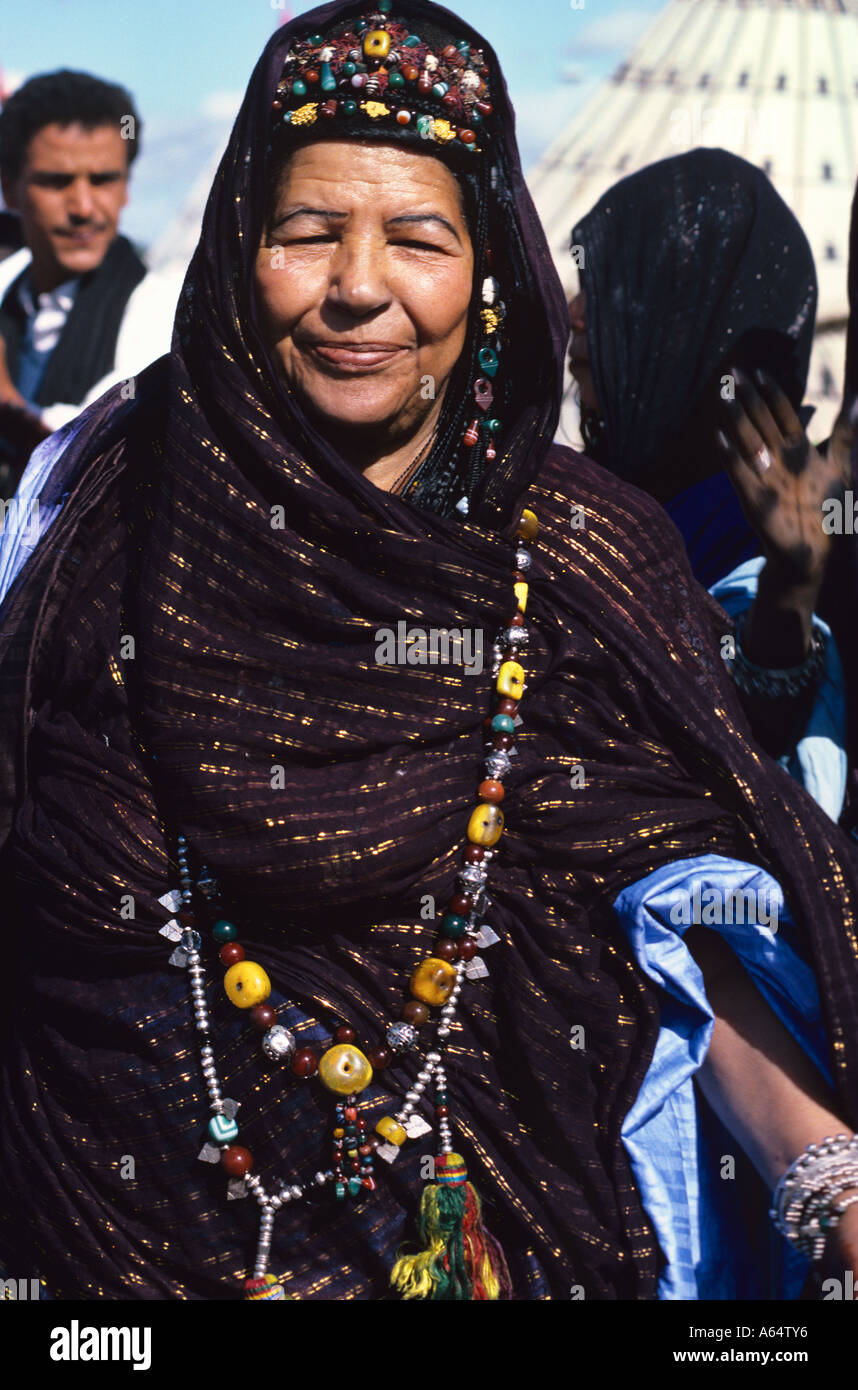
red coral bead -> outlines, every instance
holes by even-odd
[[[296,1076],[304,1078],[312,1076],[317,1071],[317,1059],[314,1052],[308,1048],[297,1050],[292,1060],[291,1069]]]
[[[458,132],[459,138],[463,143],[469,145],[475,143],[476,137],[474,131],[467,128],[461,128]]]
[[[479,786],[477,792],[478,797],[482,800],[491,803],[496,804],[504,800],[505,790],[502,784],[498,781],[494,779],[486,779]]]
[[[383,1070],[390,1065],[393,1055],[390,1049],[383,1046],[370,1051],[366,1054],[369,1062],[374,1071],[379,1071]]]
[[[437,1106],[435,1109],[435,1114],[437,1118],[447,1118],[449,1115],[449,1108],[446,1106]]]
[[[429,1020],[429,1010],[426,1005],[416,1000],[412,1000],[405,1004],[402,1009],[400,1016],[402,1020],[411,1024],[415,1027],[421,1027]]]
[[[507,733],[499,733],[492,739],[492,747],[499,751],[506,751],[514,745],[514,739],[512,735]]]
[[[514,716],[518,710],[518,701],[512,699],[508,697],[503,697],[498,703],[496,713]]]
[[[240,1146],[230,1145],[223,1150],[221,1156],[221,1165],[231,1177],[238,1178],[246,1176],[253,1169],[253,1157],[250,1151]]]
[[[450,962],[455,961],[458,957],[457,943],[449,938],[436,938],[433,944],[432,955],[437,958]]]
[[[306,83],[311,84],[316,84],[319,80],[319,73],[317,69],[310,68],[305,71],[303,75]]]
[[[239,944],[235,942],[231,942],[224,945],[219,952],[219,958],[222,963],[227,966],[231,966],[245,959],[245,952],[243,947]]]
[[[485,854],[485,849],[481,846],[469,844],[465,850],[464,854],[464,858],[467,863],[475,864],[483,861]]]
[[[404,65],[401,70],[404,78],[408,81],[416,81],[419,75],[419,70],[412,65]]]
[[[348,1123],[354,1123],[357,1119],[357,1108],[353,1106],[347,1106],[344,1111],[345,1119]]]
[[[277,1021],[277,1014],[274,1008],[266,1004],[260,1004],[253,1007],[250,1011],[250,1021],[254,1028],[263,1033],[275,1025]]]
[[[482,100],[477,100],[475,103],[475,109],[483,116],[487,116],[492,114],[492,107],[490,103]]]
[[[514,627],[519,627],[524,626],[525,619],[521,612],[517,612],[509,621],[509,626]]]
[[[476,941],[470,937],[463,937],[457,944],[457,953],[459,959],[467,961],[473,959],[476,954],[478,949]]]
[[[459,102],[459,98],[457,93],[451,91],[446,93],[441,99],[442,104],[446,109],[451,110],[458,106]]]
[[[335,1035],[335,1039],[337,1043],[345,1044],[354,1042],[356,1038],[356,1034],[354,1029],[347,1025],[342,1025],[336,1029]]]
[[[448,44],[442,51],[442,56],[448,60],[455,59],[458,55],[458,51],[454,44]]]
[[[466,893],[458,893],[451,898],[448,907],[449,912],[458,915],[467,915],[470,911],[473,905],[473,899],[471,895]]]

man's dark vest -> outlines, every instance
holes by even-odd
[[[120,326],[130,295],[146,274],[146,268],[128,240],[117,235],[99,267],[81,277],[73,305],[42,378],[35,403],[41,407],[57,403],[80,404],[93,386],[113,369]],[[13,382],[17,381],[20,344],[26,331],[26,317],[18,299],[18,290],[27,272],[26,268],[11,284],[0,305],[0,335],[5,340],[8,370]]]

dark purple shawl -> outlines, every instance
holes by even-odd
[[[254,330],[246,283],[261,220],[260,160],[272,92],[292,33],[323,26],[334,5],[279,30],[256,69],[212,192],[170,356],[143,376],[133,409],[107,397],[86,415],[83,443],[58,464],[72,496],[4,606],[0,651],[0,784],[8,836],[2,862],[7,941],[19,960],[9,1002],[0,1112],[0,1263],[41,1273],[60,1297],[232,1298],[253,1255],[254,1215],[249,1203],[225,1203],[222,1176],[196,1161],[206,1115],[183,979],[167,967],[157,898],[176,877],[168,863],[177,826],[223,882],[247,949],[272,975],[275,1000],[310,1042],[345,1018],[369,1046],[402,1004],[406,980],[433,940],[420,902],[450,894],[478,778],[491,679],[453,666],[377,666],[374,633],[397,624],[483,629],[487,648],[510,603],[510,536],[525,496],[542,521],[531,593],[524,718],[505,805],[508,828],[492,872],[490,921],[502,940],[486,954],[491,976],[466,990],[448,1067],[456,1138],[507,1252],[517,1298],[567,1298],[578,1283],[589,1299],[654,1298],[660,1258],[626,1160],[619,1130],[643,1079],[659,1028],[655,995],[632,963],[610,907],[620,888],[679,856],[721,851],[764,864],[782,883],[818,967],[842,1115],[858,1122],[858,875],[850,847],[809,798],[755,748],[717,652],[718,615],[690,576],[678,536],[653,501],[550,441],[559,404],[566,303],[518,167],[510,107],[497,93],[514,190],[514,221],[539,289],[530,331],[554,349],[554,386],[538,407],[525,380],[507,413],[497,467],[469,521],[436,518],[376,489],[313,435],[277,379]],[[271,1266],[301,1298],[383,1298],[396,1246],[412,1232],[422,1145],[415,1144],[357,1210],[295,1203],[277,1217]],[[208,956],[219,1065],[263,1177],[325,1166],[331,1107],[324,1092],[264,1067]],[[396,1106],[416,1068],[409,1062],[382,1074],[369,1094],[379,1115]],[[154,768],[136,752],[130,716],[155,759]],[[285,530],[270,526],[276,504],[285,507]],[[120,655],[129,631],[137,643],[133,661]],[[570,1047],[572,1027],[584,1027],[585,1048]],[[585,529],[571,526],[571,508],[583,508]]]

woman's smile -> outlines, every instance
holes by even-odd
[[[355,343],[330,340],[308,341],[303,344],[299,338],[298,344],[315,362],[321,369],[335,375],[343,374],[348,375],[364,374],[384,370],[395,360],[399,360],[414,348],[393,343],[379,342],[365,342]]]

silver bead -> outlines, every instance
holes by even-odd
[[[513,647],[526,646],[529,641],[529,631],[524,627],[510,627],[505,634],[507,642]]]
[[[434,1051],[427,1052],[426,1059],[427,1063],[432,1064],[436,1069],[441,1062],[441,1056],[440,1052]]]
[[[318,1186],[324,1186],[327,1180],[326,1174],[322,1171],[318,1171],[315,1175],[315,1181]]]
[[[282,1199],[278,1196],[274,1195],[269,1200],[269,1206],[275,1211],[281,1207],[282,1203]]]
[[[444,1038],[448,1036],[450,1032],[450,1027],[445,1024],[440,1024],[437,1030],[437,1036],[440,1038]]]
[[[525,548],[517,548],[515,554],[515,567],[520,570],[524,571],[530,568],[532,563],[532,559],[530,554]]]
[[[431,1068],[423,1068],[418,1073],[418,1080],[423,1083],[424,1087],[432,1078],[433,1072]]]
[[[300,1199],[303,1193],[303,1188],[299,1185],[295,1184],[290,1188],[293,1199]]]
[[[418,1040],[417,1028],[408,1023],[403,1021],[390,1024],[386,1031],[386,1040],[389,1047],[396,1053],[401,1053],[409,1050],[415,1046]]]
[[[262,1040],[262,1047],[266,1056],[272,1061],[288,1064],[296,1051],[296,1043],[294,1035],[287,1029],[280,1025],[273,1025],[265,1034]]]

